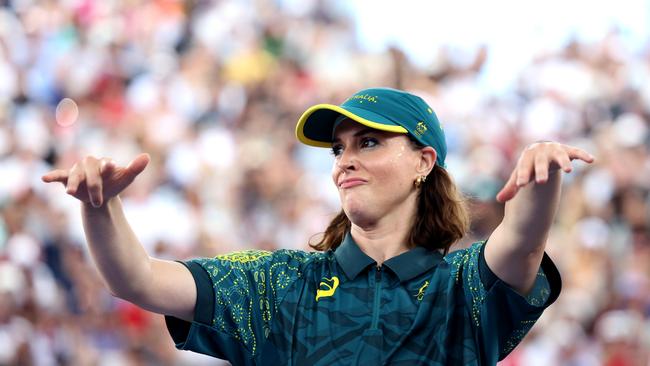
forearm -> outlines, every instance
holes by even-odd
[[[503,224],[514,240],[507,242],[513,246],[511,250],[524,254],[543,252],[548,234],[558,207],[561,190],[561,173],[558,169],[549,173],[548,182],[541,184],[532,182],[519,191],[515,197],[506,203]]]
[[[192,320],[197,295],[194,279],[188,268],[178,262],[150,258],[136,237],[125,217],[118,194],[131,184],[137,175],[141,173],[149,162],[149,154],[141,154],[126,167],[119,167],[109,158],[98,159],[89,155],[78,162],[69,170],[57,169],[41,177],[45,183],[60,182],[66,187],[66,192],[82,202],[81,212],[83,225],[91,256],[109,290],[115,295],[148,310],[163,314],[171,315],[187,320]],[[88,202],[94,202],[101,207],[95,208]]]
[[[506,203],[504,219],[491,236],[485,250],[485,258],[488,265],[497,276],[521,294],[526,295],[534,284],[538,269],[542,261],[547,237],[558,206],[561,187],[561,175],[558,170],[549,174],[548,180],[545,184],[530,183],[519,191],[515,197]]]
[[[119,197],[114,197],[99,208],[93,208],[90,204],[82,203],[82,217],[84,230],[91,255],[101,275],[111,292],[116,296],[129,300],[133,299],[146,288],[146,284],[151,280],[151,263],[150,258],[138,240],[125,217]]]
[[[498,277],[522,294],[526,294],[534,284],[544,253],[547,238],[558,207],[561,190],[561,172],[572,172],[571,160],[578,159],[591,164],[595,158],[585,150],[553,142],[540,142],[529,145],[522,153],[509,179],[496,197],[499,202],[506,202],[504,219],[490,236],[484,252],[487,265]],[[525,184],[522,189],[517,186],[521,183]]]

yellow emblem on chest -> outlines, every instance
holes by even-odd
[[[429,284],[429,281],[425,281],[425,282],[420,288],[418,292],[415,296],[416,297],[418,301],[422,301],[425,292]]]
[[[316,299],[317,302],[320,298],[333,296],[339,284],[339,280],[338,277],[334,276],[331,278],[323,278],[319,285],[319,289],[317,290]]]

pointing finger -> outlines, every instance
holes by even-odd
[[[86,185],[88,193],[88,196],[92,205],[95,207],[99,207],[102,203],[102,182],[99,169],[99,164],[95,163],[90,163],[85,166]]]
[[[522,187],[526,185],[530,180],[531,173],[533,168],[534,162],[528,155],[523,155],[517,165],[517,174],[516,183],[517,187]]]
[[[69,176],[68,179],[66,186],[66,192],[69,194],[74,196],[77,192],[78,187],[85,177],[84,178],[84,173],[78,170],[73,170]]]
[[[145,169],[148,164],[150,160],[149,154],[144,153],[137,156],[134,160],[130,162],[126,169],[130,179],[133,179]]]
[[[60,182],[64,184],[68,183],[67,182],[68,176],[68,170],[58,169],[54,170],[47,173],[41,177],[42,181],[47,183],[56,182]]]
[[[548,180],[548,176],[549,164],[547,156],[541,153],[535,156],[535,179],[536,183],[544,183]]]
[[[584,150],[577,148],[571,148],[569,151],[569,156],[571,160],[578,159],[582,160],[588,163],[591,163],[595,161],[595,157],[591,154],[587,152]]]
[[[560,155],[554,159],[556,162],[564,172],[569,173],[571,172],[573,168],[571,162],[570,158],[565,154]]]

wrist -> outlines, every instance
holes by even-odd
[[[108,199],[104,201],[101,205],[97,207],[93,206],[90,202],[82,202],[82,208],[85,213],[90,214],[107,214],[112,207],[119,203],[119,196],[115,196]]]

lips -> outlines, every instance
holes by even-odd
[[[362,179],[358,178],[349,178],[341,181],[338,183],[339,188],[349,188],[364,184],[366,183],[366,181]]]

